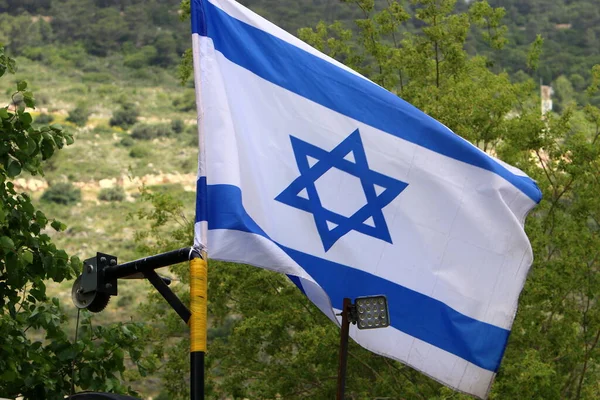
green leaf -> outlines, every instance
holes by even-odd
[[[35,102],[33,98],[24,97],[23,102],[24,100],[25,105],[30,108],[35,108]]]
[[[67,227],[67,226],[59,221],[55,220],[53,222],[52,220],[51,226],[57,231],[64,231]]]
[[[0,236],[0,247],[1,247],[6,250],[11,250],[15,248],[15,245],[12,239],[6,236],[2,236],[1,238]]]
[[[28,142],[27,137],[23,134],[17,134],[15,138],[15,140],[19,148],[20,149],[25,152],[27,152],[28,146]]]
[[[9,114],[7,108],[0,108],[0,118],[3,119],[7,119],[9,118]]]
[[[17,84],[17,90],[20,91],[24,91],[27,87],[27,82],[25,81],[19,81]]]
[[[30,124],[34,121],[33,120],[30,113],[23,113],[22,115],[21,113],[20,119],[23,124],[27,126],[32,125]]]
[[[31,155],[36,151],[37,147],[37,144],[35,140],[30,136],[27,136],[27,150],[23,150],[29,155]]]
[[[53,124],[49,126],[52,130],[58,131],[62,131],[63,129],[62,125],[58,124]]]
[[[29,251],[24,251],[21,257],[24,262],[28,264],[32,264],[33,262],[33,254]]]
[[[72,256],[70,260],[71,265],[73,269],[77,272],[81,271],[82,267],[82,261],[76,256]]]
[[[76,357],[77,352],[76,348],[72,347],[68,347],[57,354],[58,359],[62,361],[71,360]]]
[[[7,173],[10,178],[13,178],[17,176],[21,173],[22,168],[20,162],[16,160],[11,159],[9,162],[8,168],[7,169]]]
[[[43,160],[45,160],[49,158],[53,155],[54,151],[54,141],[44,138],[42,141],[41,146],[41,150],[43,158]]]

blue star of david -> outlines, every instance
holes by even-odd
[[[353,230],[372,237],[392,243],[391,237],[382,210],[406,188],[408,184],[370,169],[367,160],[358,128],[336,147],[329,152],[295,137],[290,136],[293,149],[300,175],[282,192],[274,199],[280,202],[290,206],[313,214],[316,226],[326,252],[342,237]],[[359,178],[367,201],[365,205],[349,217],[344,216],[327,209],[322,206],[315,184],[317,180],[333,167]],[[354,163],[344,158],[351,152],[354,157]],[[308,157],[318,160],[314,165],[310,166]],[[298,195],[306,188],[307,199]],[[377,195],[376,186],[385,189]],[[373,227],[364,222],[372,218]],[[333,228],[329,229],[328,222],[332,223]]]

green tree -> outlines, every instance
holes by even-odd
[[[33,94],[27,90],[27,83],[21,80],[12,94],[13,102],[19,104],[14,108],[0,107],[0,270],[0,372],[0,392],[4,396],[14,398],[21,396],[26,399],[58,399],[70,393],[72,387],[95,390],[127,391],[118,376],[124,372],[126,355],[143,368],[147,361],[141,361],[142,349],[139,338],[143,336],[143,326],[138,324],[119,324],[109,327],[92,327],[89,315],[84,311],[80,341],[73,342],[63,327],[67,321],[58,298],[47,298],[45,281],[61,282],[73,278],[82,267],[78,257],[71,257],[55,246],[48,234],[48,230],[62,231],[67,227],[59,221],[50,219],[33,205],[30,195],[17,191],[11,180],[25,171],[32,175],[42,175],[42,161],[49,159],[58,150],[73,143],[73,138],[58,125],[32,127],[32,116],[25,109],[35,107]],[[4,54],[4,49],[0,46],[0,77],[7,72],[14,72],[15,62]],[[14,101],[18,96],[22,101]]]
[[[58,204],[65,205],[71,205],[75,204],[81,200],[81,190],[77,188],[69,182],[60,182],[51,186],[42,194],[41,199],[42,201],[51,202]]]
[[[90,111],[83,105],[79,105],[71,111],[70,109],[68,116],[66,120],[80,127],[85,126],[90,115]]]
[[[111,188],[105,188],[101,190],[98,195],[98,199],[103,201],[116,202],[120,202],[125,200],[126,196],[124,189],[120,186],[116,186]]]
[[[124,129],[127,129],[136,123],[139,115],[139,110],[135,104],[128,102],[123,102],[120,109],[116,110],[113,115],[109,121],[109,126],[118,126]]]
[[[556,106],[554,109],[558,112],[562,111],[566,108],[570,106],[575,106],[576,103],[575,98],[575,92],[572,84],[568,78],[562,75],[556,79],[552,85],[555,94],[556,102],[555,100]]]

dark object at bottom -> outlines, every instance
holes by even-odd
[[[349,333],[350,316],[352,305],[351,299],[347,298],[344,298],[343,303],[342,318],[340,338],[339,363],[338,374],[336,400],[344,400],[344,396],[346,379]]]
[[[133,397],[128,396],[109,393],[85,392],[87,393],[81,393],[73,395],[67,398],[70,400],[140,400]]]
[[[205,353],[200,351],[195,351],[190,353],[190,357],[191,375],[192,378],[191,383],[191,400],[204,400],[204,361]]]

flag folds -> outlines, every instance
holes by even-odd
[[[383,294],[388,298],[391,325],[383,329],[360,331],[351,326],[351,336],[363,347],[411,366],[454,389],[485,398],[500,363],[516,311],[518,297],[532,261],[532,250],[523,228],[525,216],[542,198],[536,183],[520,171],[485,154],[418,109],[231,0],[192,0],[193,51],[200,138],[200,152],[197,188],[196,245],[205,248],[211,258],[244,263],[284,273],[334,322],[344,299]]]

